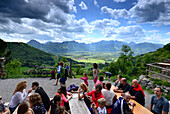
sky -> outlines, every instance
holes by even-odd
[[[109,41],[110,40],[115,40],[119,41],[140,43],[143,42],[147,42],[159,44],[165,44],[170,43],[170,0],[0,0],[0,38],[5,41],[12,42],[23,42],[25,43],[33,39],[38,41],[42,43],[51,42],[76,41],[82,43],[88,43],[97,42],[103,40]]]

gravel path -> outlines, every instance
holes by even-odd
[[[54,84],[56,80],[49,80],[49,78],[20,78],[18,79],[12,79],[0,80],[0,94],[3,98],[3,101],[8,102],[10,102],[12,96],[12,92],[13,93],[16,86],[20,81],[26,80],[27,82],[27,88],[26,90],[30,89],[31,87],[32,82],[37,81],[39,82],[41,87],[43,87],[43,88],[49,96],[50,98],[54,98],[53,97],[57,91],[60,87],[59,83],[58,86],[54,86]],[[78,86],[79,86],[81,82],[84,82],[80,79],[74,79],[68,78],[67,81],[66,86],[67,88],[70,84],[74,84]],[[153,95],[148,94],[145,90],[145,97],[146,95],[145,102],[145,107],[148,107],[150,102],[150,100],[152,96]],[[89,84],[89,90],[91,91],[94,86],[94,84],[92,80],[88,80]],[[33,90],[32,92],[34,92]]]

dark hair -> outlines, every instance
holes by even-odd
[[[51,106],[55,105],[57,102],[57,101],[61,101],[61,96],[59,95],[55,95],[54,97],[50,102]]]
[[[60,61],[60,64],[63,68],[63,64],[65,63],[61,62]]]
[[[96,85],[95,89],[99,88],[99,90],[102,90],[102,86],[99,84],[97,85]]]
[[[28,110],[29,108],[27,103],[26,102],[22,102],[19,106],[17,112],[17,114],[25,114]]]
[[[99,79],[101,81],[103,81],[103,76],[100,76]]]
[[[85,76],[87,76],[87,73],[84,73]]]
[[[93,66],[96,70],[98,67],[99,66],[95,63],[93,63]]]
[[[33,86],[37,86],[38,88],[39,84],[38,82],[33,82],[32,84],[32,88]]]
[[[164,92],[164,90],[159,86],[155,87],[160,89],[160,92]]]
[[[67,91],[65,86],[61,86],[60,90],[59,88],[59,93],[61,94],[65,94],[64,95],[67,99]]]
[[[105,88],[105,85],[107,84],[103,83],[103,88]]]
[[[109,82],[107,82],[105,86],[106,86],[109,91],[111,87],[111,83]]]
[[[122,78],[122,75],[117,75],[121,78]]]

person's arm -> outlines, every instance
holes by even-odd
[[[163,103],[162,114],[168,114],[169,110],[169,102],[168,101]]]
[[[114,90],[115,92],[124,93],[123,90]]]
[[[9,114],[9,109],[7,108],[6,107],[3,114]]]
[[[153,104],[150,104],[148,108],[151,112],[153,105]]]
[[[80,77],[80,79],[85,80],[86,80],[86,78]]]
[[[168,114],[168,112],[162,111],[162,114]]]

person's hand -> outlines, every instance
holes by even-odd
[[[71,89],[71,93],[74,93],[73,89],[72,91]]]
[[[130,105],[134,107],[135,106],[137,105],[133,102],[133,103]]]
[[[28,91],[28,94],[32,92],[32,88],[31,87]]]
[[[73,94],[71,94],[70,96],[72,99],[73,95]]]

